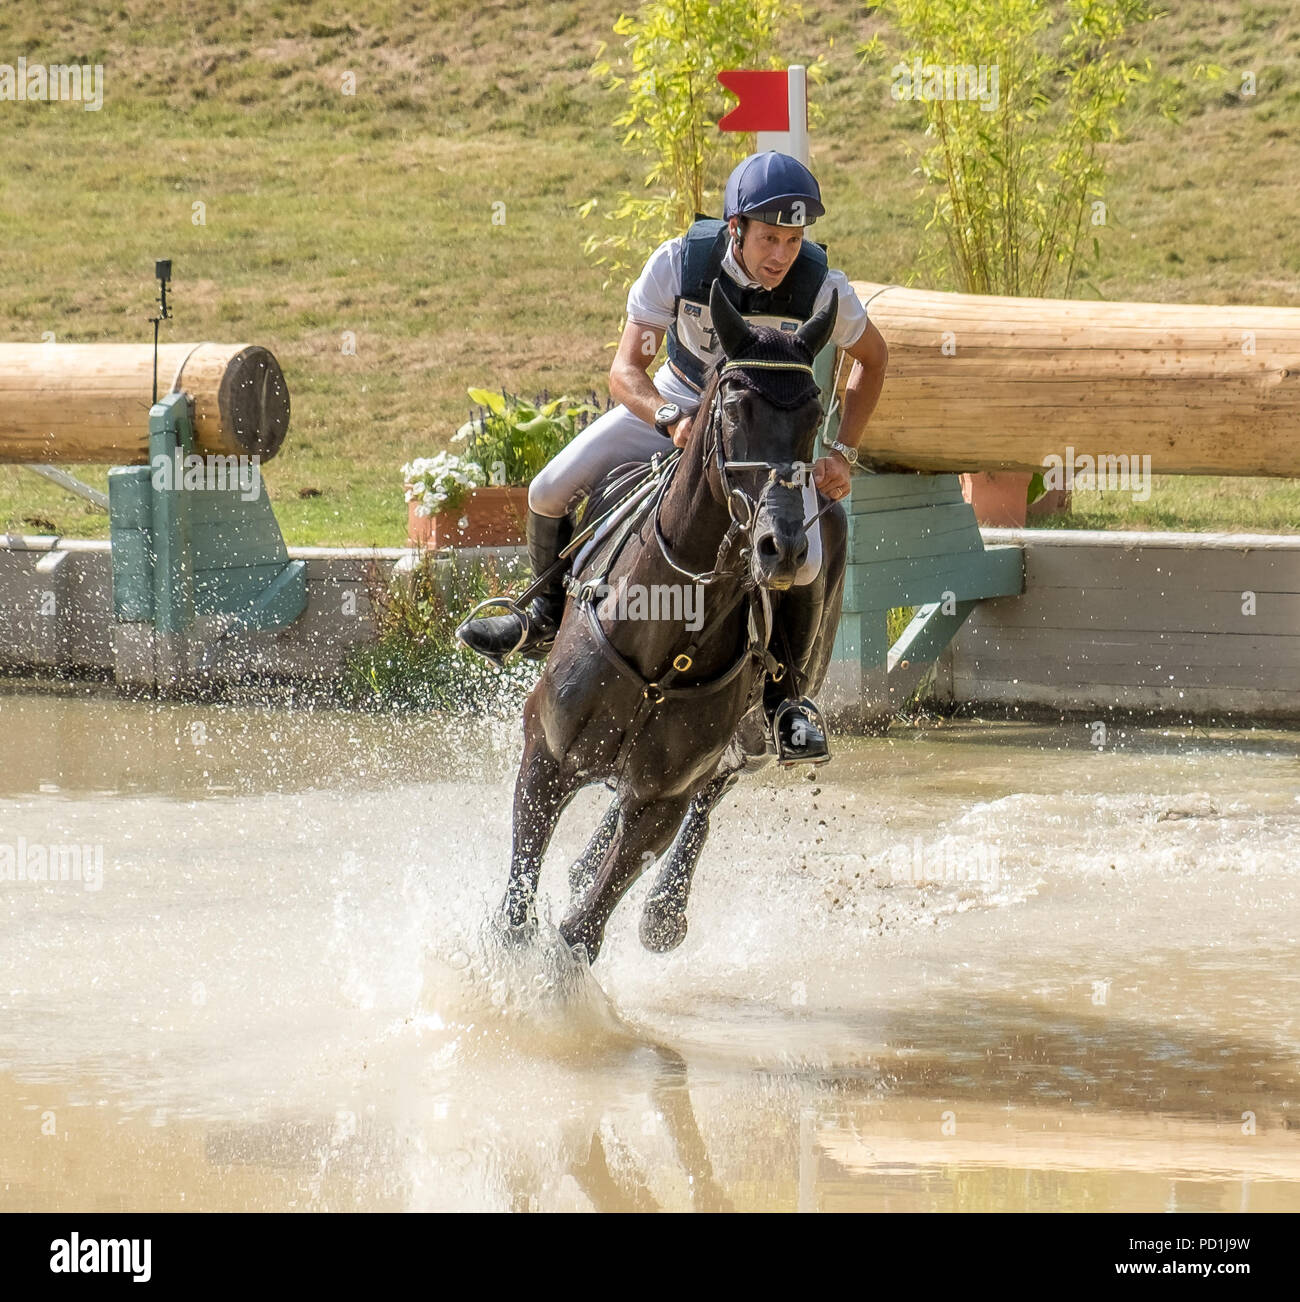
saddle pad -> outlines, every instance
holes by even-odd
[[[645,487],[644,483],[636,486],[612,509],[608,516],[599,523],[592,535],[582,546],[574,558],[569,572],[576,578],[581,576],[582,568],[613,529],[617,527],[632,512],[643,506],[648,498],[642,491]]]

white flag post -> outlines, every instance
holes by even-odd
[[[806,68],[802,65],[792,65],[787,68],[787,87],[789,118],[789,126],[787,131],[760,131],[756,133],[756,151],[775,150],[795,157],[806,166],[810,166],[808,125],[807,120],[807,97]]]

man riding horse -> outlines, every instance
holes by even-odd
[[[859,443],[882,386],[887,359],[886,345],[842,272],[829,269],[824,247],[804,239],[804,230],[825,212],[815,176],[794,157],[770,151],[749,156],[734,169],[726,185],[723,221],[699,216],[684,236],[666,241],[655,250],[627,297],[627,321],[609,376],[610,393],[620,402],[570,443],[531,481],[526,539],[534,575],[550,570],[573,535],[570,512],[615,467],[685,446],[708,374],[719,355],[708,302],[715,281],[747,322],[791,332],[837,298],[837,313],[830,339],[855,359],[841,413],[838,442],[813,467],[816,488],[829,499],[846,497]],[[469,620],[456,634],[466,646],[499,664],[511,653],[543,654],[555,638],[565,604],[564,575],[561,566],[525,611]],[[811,699],[787,700],[787,684],[768,681],[763,699],[779,763],[820,762],[829,757],[824,722]],[[819,615],[809,595],[812,585],[798,583],[781,594],[779,616],[793,665],[802,670],[817,635]],[[647,372],[667,332],[667,361],[651,378]]]

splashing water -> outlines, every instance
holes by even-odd
[[[636,936],[644,879],[616,910],[596,969],[568,953],[553,925],[567,908],[567,867],[600,817],[603,792],[582,792],[565,815],[545,865],[535,938],[504,945],[491,922],[505,883],[518,722],[487,724],[467,742],[464,721],[0,694],[7,755],[0,769],[0,846],[100,846],[103,880],[0,882],[0,1077],[14,1148],[12,1184],[28,1205],[66,1206],[66,1177],[51,1166],[39,1121],[77,1138],[83,1198],[125,1188],[137,1207],[624,1207],[967,1206],[1036,1207],[1300,1207],[1295,865],[1300,849],[1300,742],[1293,734],[1133,731],[1099,753],[1083,728],[996,724],[944,725],[869,742],[837,739],[837,761],[809,779],[786,773],[747,779],[721,806],[697,878],[686,941],[666,957],[645,953]],[[1258,1130],[1248,1147],[1238,1142],[1247,1112]]]

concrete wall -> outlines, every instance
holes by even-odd
[[[291,627],[255,632],[236,627],[225,617],[200,617],[182,645],[155,633],[150,625],[114,621],[110,543],[0,534],[0,671],[106,675],[125,685],[146,686],[166,680],[165,670],[182,669],[187,676],[219,683],[254,675],[296,680],[328,680],[340,674],[349,650],[375,637],[371,596],[417,557],[410,549],[289,548],[290,557],[307,563],[307,607]],[[465,548],[459,555],[469,562],[491,559],[513,562],[522,558],[523,548]]]
[[[1300,720],[1300,537],[1114,533],[983,529],[985,543],[1024,546],[1026,593],[980,603],[937,663],[932,698],[940,702],[1091,710],[1110,707],[1176,712],[1198,717],[1232,714]],[[109,544],[37,538],[0,538],[0,670],[106,673],[132,680],[132,663],[157,652],[139,641],[141,627],[113,623]],[[197,629],[188,652],[192,664],[217,681],[254,673],[309,680],[337,675],[349,648],[374,636],[369,592],[376,577],[413,558],[411,551],[300,548],[289,552],[308,565],[308,608],[291,628],[266,633],[224,632],[209,622]],[[491,556],[515,555],[517,549],[493,549]]]
[[[150,626],[114,622],[109,543],[30,537],[0,539],[0,668],[27,672],[44,669],[72,673],[102,672],[126,682],[146,682],[159,652]],[[254,632],[233,628],[219,619],[199,619],[183,653],[191,668],[220,681],[260,672],[287,678],[331,678],[338,673],[350,648],[373,637],[370,591],[377,575],[380,581],[407,552],[396,549],[366,550],[303,548],[290,550],[291,557],[306,561],[308,602],[305,613],[288,629]]]
[[[1025,594],[983,602],[975,609],[937,665],[932,697],[939,701],[1077,709],[1124,708],[1205,716],[1231,713],[1265,718],[1300,719],[1300,537],[988,529],[981,531],[987,545],[1013,543],[1025,548]]]

